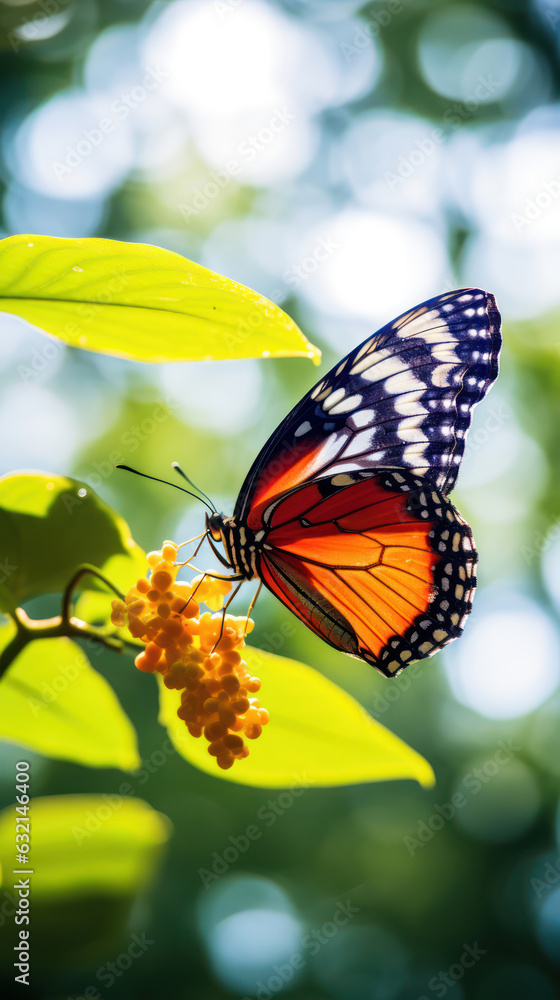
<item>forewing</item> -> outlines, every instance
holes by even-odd
[[[264,512],[263,529],[265,533],[259,571],[265,585],[320,637],[339,650],[366,660],[387,676],[393,676],[414,661],[429,656],[460,635],[472,605],[477,557],[471,531],[452,504],[428,481],[406,471],[382,470],[378,473],[344,473],[303,486],[269,504]]]
[[[498,373],[498,358],[501,345],[500,318],[493,295],[474,287],[443,294],[410,310],[369,338],[336,366],[296,406],[265,445],[248,474],[237,503],[235,517],[258,529],[261,510],[271,498],[306,482],[343,473],[384,468],[402,468],[430,480],[445,496],[453,489],[465,446],[465,436],[471,422],[473,408],[484,396]]]

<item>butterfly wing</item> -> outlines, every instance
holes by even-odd
[[[470,529],[450,502],[430,482],[407,471],[381,470],[344,473],[303,485],[269,503],[263,515],[262,529],[265,533],[259,571],[264,584],[313,631],[333,647],[367,661],[387,676],[394,676],[408,664],[431,655],[462,633],[465,616],[471,611],[477,556]]]
[[[240,493],[234,518],[258,531],[263,510],[272,498],[306,482],[339,474],[399,467],[429,479],[445,496],[453,489],[464,450],[466,433],[470,425],[473,407],[482,399],[498,373],[498,357],[501,345],[500,318],[493,295],[476,288],[468,288],[443,294],[414,308],[380,330],[345,358],[307,394],[278,427],[253,464]]]

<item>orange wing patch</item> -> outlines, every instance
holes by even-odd
[[[257,531],[265,519],[267,506],[276,498],[298,487],[305,481],[320,474],[322,468],[331,463],[346,442],[338,435],[332,434],[315,446],[311,446],[308,442],[281,450],[267,465],[265,470],[257,482],[252,499],[251,509],[247,521],[250,528]]]
[[[337,477],[301,487],[273,505],[262,556],[262,574],[265,584],[313,630],[332,645],[365,659],[392,677],[408,663],[431,654],[459,634],[474,591],[476,554],[470,530],[453,506],[428,483],[408,474],[391,470],[366,478],[344,477],[351,481],[337,487]]]

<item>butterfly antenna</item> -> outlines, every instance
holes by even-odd
[[[214,512],[216,512],[216,507],[208,496],[189,478],[181,467],[178,462],[172,462],[172,467],[179,475],[205,498],[211,506]]]
[[[116,468],[128,471],[138,476],[168,485],[178,489],[203,503],[214,514],[216,509],[196,494],[176,484],[144,473],[123,464],[118,464]]]

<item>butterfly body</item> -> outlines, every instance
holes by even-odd
[[[214,549],[215,553],[225,566],[233,570],[236,577],[249,581],[259,577],[259,570],[262,535],[258,541],[249,527],[237,524],[235,518],[217,513],[206,517],[207,531],[214,542],[218,542],[223,545],[226,555],[226,560]]]
[[[447,498],[456,481],[474,408],[497,376],[501,343],[500,319],[493,296],[479,289],[461,289],[425,302],[383,328],[344,358],[296,405],[262,449],[244,482],[232,517],[214,514],[207,519],[208,538],[224,545],[225,557],[212,548],[239,579],[259,579],[308,627],[333,647],[369,662],[387,676],[394,676],[410,663],[430,655],[461,634],[475,589],[477,555],[470,528]]]

